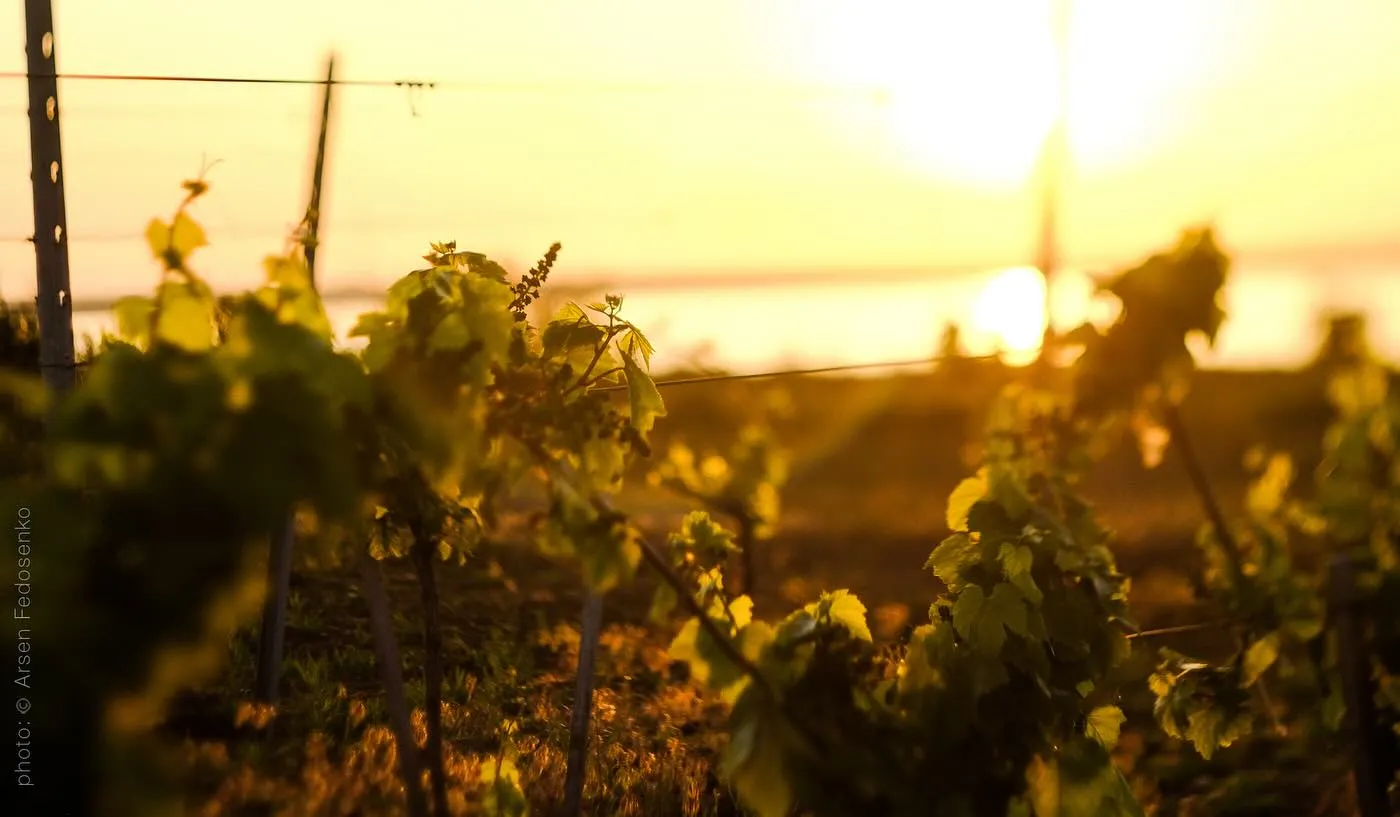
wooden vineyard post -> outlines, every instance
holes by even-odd
[[[369,609],[371,630],[386,698],[390,724],[395,736],[400,775],[405,788],[409,817],[426,817],[429,811],[422,787],[422,764],[412,728],[410,711],[405,692],[401,659],[394,633],[391,613],[379,563],[362,547],[357,557],[363,596]]]
[[[1331,557],[1329,565],[1329,586],[1328,601],[1331,624],[1336,635],[1346,712],[1345,728],[1353,745],[1354,759],[1354,779],[1359,817],[1387,817],[1391,813],[1388,801],[1388,782],[1380,773],[1378,753],[1372,737],[1372,726],[1376,721],[1374,700],[1375,690],[1371,681],[1370,653],[1366,648],[1353,558],[1345,553],[1338,553]]]
[[[45,385],[51,393],[71,391],[76,381],[65,198],[59,114],[55,40],[51,0],[25,0],[26,47],[31,169],[37,284],[36,304],[40,338],[40,368]]]
[[[292,554],[295,535],[295,512],[289,510],[279,529],[271,538],[268,566],[268,593],[264,604],[255,689],[258,698],[265,703],[275,703],[278,699],[280,674],[283,660],[287,609],[289,601]],[[313,287],[316,281],[315,264],[318,241],[323,180],[334,80],[334,55],[328,61],[310,195],[303,238],[307,268]]]
[[[564,808],[562,814],[566,817],[578,817],[582,812],[582,797],[586,774],[587,749],[592,711],[597,654],[603,618],[603,596],[587,590],[583,610],[575,697],[570,723],[570,736],[567,755]]]

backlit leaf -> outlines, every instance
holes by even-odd
[[[1033,565],[1033,552],[1028,545],[1018,545],[1011,542],[1003,542],[998,553],[998,557],[1002,565],[1005,577],[1033,604],[1039,604],[1043,599],[1043,594],[1032,577],[1031,572]]]
[[[629,355],[623,361],[628,387],[632,424],[644,438],[653,429],[656,418],[666,416],[666,409],[660,393],[650,375],[641,369]]]
[[[1124,713],[1117,706],[1100,706],[1091,711],[1087,717],[1085,728],[1085,735],[1094,740],[1108,750],[1112,750],[1116,745],[1120,735],[1122,725],[1126,719]]]
[[[652,345],[642,333],[635,327],[631,327],[621,335],[618,341],[618,345],[625,358],[629,358],[640,355],[644,364],[649,365],[654,349]]]
[[[208,244],[207,238],[201,226],[182,210],[176,216],[173,223],[171,242],[171,248],[183,258],[188,258],[193,251]]]
[[[274,286],[298,290],[307,289],[311,287],[310,273],[304,259],[294,256],[267,256],[263,262],[267,283]]]
[[[453,312],[447,315],[437,324],[428,340],[428,349],[434,351],[440,350],[463,349],[471,340],[471,333],[461,314]]]
[[[1241,682],[1242,686],[1251,686],[1278,660],[1280,649],[1280,637],[1278,632],[1274,631],[1251,643],[1244,654],[1242,667],[1243,673]]]
[[[963,585],[963,573],[981,560],[981,547],[966,533],[954,533],[935,547],[925,564],[925,569],[930,569],[938,579],[942,581],[951,592],[959,592]]]
[[[1249,487],[1246,502],[1249,511],[1259,517],[1266,517],[1278,511],[1282,505],[1293,478],[1293,471],[1291,459],[1287,454],[1277,454],[1270,458],[1264,471]]]
[[[873,639],[867,623],[867,609],[857,596],[844,589],[823,594],[818,601],[807,605],[804,609],[813,615],[819,617],[827,617],[832,624],[845,628],[855,637],[868,641]]]
[[[1190,713],[1184,735],[1193,745],[1202,757],[1209,760],[1218,749],[1228,747],[1246,734],[1248,730],[1248,721],[1242,717],[1227,719],[1226,714],[1215,708],[1201,708]]]
[[[984,473],[977,476],[966,478],[957,486],[949,497],[946,516],[948,528],[952,531],[966,531],[968,524],[968,516],[971,506],[987,494],[988,483]]]
[[[756,817],[788,817],[795,800],[794,793],[788,780],[782,745],[778,738],[783,727],[776,715],[760,712],[742,722],[734,731],[722,761],[724,775],[749,811]]]
[[[214,324],[210,305],[183,285],[175,285],[162,288],[156,334],[158,339],[191,351],[204,351],[210,349],[214,342]]]
[[[987,596],[979,585],[968,585],[953,604],[953,624],[959,635],[976,650],[989,657],[999,655],[1005,643],[1007,630],[1027,636],[1027,612],[1024,599],[1012,585],[1003,582],[996,585],[991,595]]]
[[[117,300],[113,306],[113,311],[117,323],[118,333],[121,338],[138,346],[145,346],[150,344],[151,318],[155,310],[155,303],[151,298],[143,296],[127,296]]]

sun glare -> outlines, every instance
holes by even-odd
[[[1058,107],[1057,54],[1052,21],[1053,0],[980,0],[976,3],[929,0],[813,0],[802,20],[793,22],[784,42],[798,64],[820,81],[841,86],[875,87],[885,90],[875,135],[848,112],[833,124],[870,148],[873,139],[884,143],[904,166],[978,188],[1009,188],[1022,186],[1034,169]],[[1212,65],[1204,53],[1195,61],[1144,59],[1134,49],[1165,47],[1170,38],[1200,46],[1202,28],[1189,16],[1146,7],[1079,0],[1072,3],[1069,31],[1067,126],[1074,168],[1092,174],[1139,162],[1184,124],[1162,113],[1194,76],[1207,75]]]
[[[1055,114],[1057,99],[1054,43],[1047,35],[1049,22],[985,13],[980,5],[968,4],[954,10],[940,11],[936,5],[914,15],[900,35],[922,41],[885,51],[883,86],[889,89],[884,118],[899,154],[914,166],[944,177],[987,186],[1015,186],[1031,174]]]
[[[971,315],[971,327],[975,337],[979,336],[1005,353],[1007,362],[1017,365],[1030,362],[1040,349],[1046,324],[1044,279],[1036,269],[1029,267],[1020,267],[1002,271],[989,281],[975,301]]]

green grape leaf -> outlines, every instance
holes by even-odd
[[[618,346],[625,358],[633,357],[640,355],[645,364],[649,365],[651,358],[654,353],[654,348],[648,340],[636,327],[629,324],[628,330],[619,337]]]
[[[659,391],[651,377],[637,364],[631,356],[625,356],[623,362],[627,380],[631,411],[631,423],[644,438],[651,431],[657,418],[666,416],[667,411]]]
[[[151,318],[155,310],[155,303],[151,298],[142,296],[127,296],[117,300],[113,306],[113,310],[117,323],[119,337],[129,342],[142,347],[149,345],[150,341]]]
[[[181,210],[169,226],[159,219],[153,219],[148,225],[146,233],[147,243],[155,259],[164,263],[171,269],[180,268],[184,260],[195,250],[208,244],[204,231],[188,214]]]
[[[944,678],[943,670],[951,661],[955,648],[953,630],[940,620],[916,628],[910,636],[909,645],[903,664],[904,671],[900,678],[900,690],[907,692],[940,686]]]
[[[1209,760],[1218,749],[1228,747],[1247,734],[1249,727],[1247,719],[1243,717],[1229,718],[1217,708],[1203,707],[1191,712],[1188,716],[1184,737],[1192,743],[1202,758]]]
[[[1266,518],[1280,510],[1284,503],[1286,495],[1293,478],[1292,460],[1287,454],[1278,454],[1271,457],[1264,472],[1248,489],[1246,503],[1248,510],[1257,517]]]
[[[509,309],[513,296],[509,286],[490,277],[472,276],[461,280],[465,302],[457,306],[457,314],[461,314],[475,341],[481,341],[485,365],[503,361],[508,354],[516,322]]]
[[[590,488],[601,493],[609,493],[615,491],[621,482],[626,466],[626,450],[608,440],[592,439],[583,444],[581,473]]]
[[[207,238],[202,228],[183,210],[176,215],[170,232],[169,243],[170,249],[177,253],[183,258],[188,258],[194,250],[208,245]]]
[[[1031,575],[1034,558],[1031,548],[1025,545],[1019,545],[1009,542],[1004,542],[999,549],[998,558],[1002,565],[1005,576],[1025,597],[1032,605],[1039,605],[1043,599],[1043,594]]]
[[[826,618],[831,624],[842,627],[855,637],[869,642],[873,639],[866,620],[867,609],[857,596],[844,589],[823,593],[819,600],[805,606],[804,610],[818,619]]]
[[[968,518],[971,507],[988,493],[988,482],[984,473],[962,480],[949,497],[946,516],[947,525],[950,531],[966,531],[968,527]]]
[[[263,264],[267,282],[271,286],[298,291],[310,289],[312,285],[310,272],[304,259],[296,256],[269,256],[264,259]]]
[[[389,315],[401,318],[407,315],[408,303],[422,293],[426,287],[425,275],[420,272],[413,272],[404,276],[390,286],[386,294],[387,311]]]
[[[1281,645],[1281,638],[1279,632],[1273,631],[1250,644],[1243,657],[1241,687],[1249,687],[1256,683],[1259,679],[1278,659]]]
[[[736,627],[741,630],[749,626],[753,619],[753,601],[748,595],[742,595],[732,600],[729,605],[729,615],[733,620]]]
[[[1028,766],[1026,774],[1027,796],[1035,817],[1143,817],[1144,812],[1126,779],[1114,764],[1108,754],[1095,742],[1073,741],[1050,758],[1038,757]]]
[[[12,401],[11,410],[18,414],[36,418],[42,417],[50,405],[51,397],[42,380],[27,373],[22,373],[0,365],[0,394]]]
[[[1388,377],[1384,368],[1374,365],[1345,368],[1333,376],[1329,383],[1328,390],[1329,398],[1341,415],[1348,418],[1373,409],[1384,403],[1388,390]]]
[[[632,530],[628,528],[601,533],[576,537],[573,543],[582,566],[586,584],[596,592],[602,593],[613,589],[633,575],[641,557],[641,549]]]
[[[481,764],[478,781],[486,787],[481,803],[483,813],[492,817],[526,817],[529,812],[528,801],[521,787],[519,771],[512,757],[507,755],[499,757],[491,756]]]
[[[654,623],[658,624],[664,622],[675,608],[678,602],[678,598],[671,587],[663,583],[658,586],[654,594],[652,603],[649,609],[648,617]]]
[[[1028,574],[1031,570],[1033,565],[1033,554],[1030,547],[1007,542],[1002,544],[997,557],[1002,564],[1006,576],[1010,578],[1020,575]]]
[[[182,284],[162,285],[159,306],[160,311],[156,327],[156,338],[192,352],[205,351],[213,347],[215,329],[210,304]]]
[[[711,559],[722,558],[739,550],[732,533],[717,523],[706,511],[692,511],[682,521],[681,531],[670,538],[673,546]]]
[[[1326,728],[1332,731],[1339,730],[1342,726],[1346,712],[1345,698],[1339,685],[1334,685],[1322,703],[1320,717]]]
[[[433,351],[463,349],[472,341],[471,331],[461,313],[453,312],[446,315],[434,328],[428,339],[428,350]]]
[[[333,337],[333,330],[320,297],[314,290],[308,289],[300,292],[290,299],[283,302],[278,314],[279,320],[306,328],[319,338],[328,341]]]
[[[935,576],[944,583],[950,592],[957,593],[962,589],[964,572],[981,561],[981,547],[966,533],[954,533],[935,547],[925,564],[925,569],[931,569]]]
[[[699,644],[702,633],[699,618],[690,618],[683,625],[668,647],[668,655],[671,660],[685,663],[690,666],[690,677],[699,684],[707,684],[712,672],[710,663],[702,652]]]
[[[372,337],[389,329],[394,325],[394,320],[384,313],[372,312],[360,315],[347,336],[352,337]]]
[[[371,372],[378,372],[384,370],[393,360],[399,348],[401,341],[398,335],[387,333],[381,336],[374,337],[371,341],[362,351],[361,357],[367,370]]]
[[[1003,508],[1009,518],[1013,520],[1020,520],[1030,512],[1032,504],[1024,489],[1005,467],[991,468],[987,477],[988,487],[988,495]]]
[[[1086,718],[1085,735],[1098,743],[1107,750],[1112,750],[1116,745],[1121,733],[1121,728],[1126,718],[1121,709],[1115,706],[1101,706],[1092,710]]]
[[[749,811],[756,817],[788,817],[795,803],[795,794],[788,780],[783,745],[779,738],[784,727],[777,715],[762,710],[746,713],[742,709],[735,715],[748,714],[732,730],[731,738],[722,758],[722,773]]]
[[[479,253],[466,253],[467,268],[472,272],[493,281],[500,283],[508,283],[510,277],[508,271],[498,263]]]
[[[542,350],[545,357],[554,358],[581,348],[594,349],[606,338],[606,332],[602,327],[595,325],[575,304],[568,304],[546,326],[541,335]]]
[[[953,604],[953,624],[958,634],[976,650],[988,657],[998,657],[1005,643],[1007,629],[1021,636],[1028,636],[1027,611],[1024,598],[1012,585],[1003,582],[997,584],[988,597],[979,585],[968,585]]]
[[[1047,759],[1036,756],[1028,766],[1026,771],[1027,791],[1026,796],[1035,817],[1060,817],[1060,779],[1058,765],[1054,758]]]
[[[686,663],[689,667],[692,680],[696,683],[721,693],[735,693],[746,677],[743,669],[734,663],[702,626],[699,618],[689,618],[669,645],[668,654],[672,660]],[[765,627],[752,628],[752,601],[742,596],[729,606],[730,615],[740,624],[735,644],[741,653],[752,660],[772,636],[772,630]],[[734,629],[727,617],[722,614],[711,617],[721,631],[733,633]]]

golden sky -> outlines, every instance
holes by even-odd
[[[163,0],[55,0],[59,69],[80,72],[317,77],[332,46],[343,78],[424,79],[498,86],[478,92],[442,89],[419,98],[416,118],[402,91],[342,89],[327,191],[325,270],[345,281],[384,281],[411,267],[428,240],[447,239],[523,263],[559,239],[569,266],[588,270],[723,266],[846,267],[1029,261],[1035,212],[1023,180],[1055,101],[1048,0],[703,0],[508,1],[398,0],[392,3],[267,0],[215,3]],[[1133,256],[1160,245],[1187,223],[1214,218],[1228,243],[1242,249],[1400,239],[1400,4],[1392,0],[1076,0],[1071,40],[1073,175],[1066,191],[1065,242],[1071,254]],[[303,208],[317,88],[93,82],[73,80],[60,90],[76,295],[142,288],[154,271],[139,241],[116,241],[174,205],[180,180],[214,157],[213,194],[199,211],[215,242],[198,265],[224,286],[254,281],[259,260]],[[0,185],[0,240],[31,232],[24,83],[0,81]],[[0,244],[0,294],[32,291],[32,249],[12,242]],[[0,70],[24,70],[20,2],[0,22]],[[798,97],[765,88],[827,88],[825,95]],[[886,89],[884,101],[842,88]],[[672,86],[666,93],[627,88],[638,84]]]

